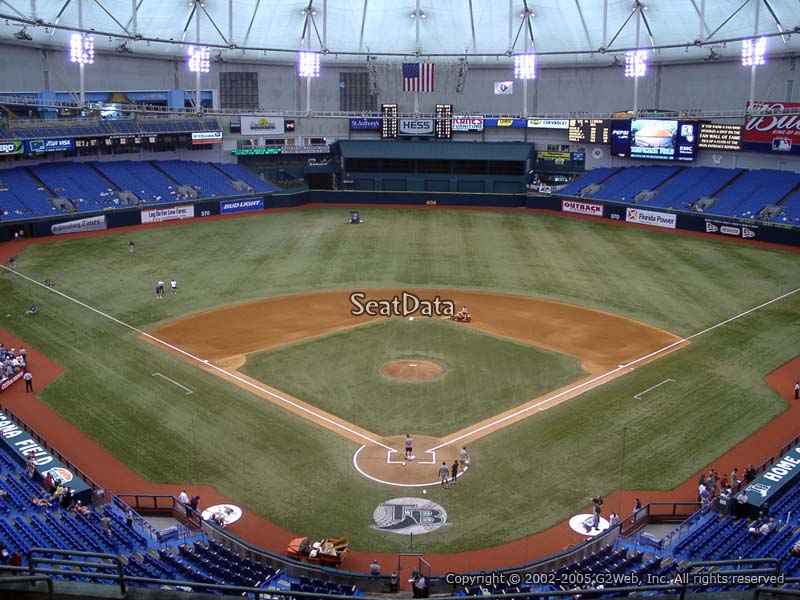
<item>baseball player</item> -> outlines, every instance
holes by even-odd
[[[170,282],[171,291],[173,295],[177,294],[177,282],[173,277]]]
[[[411,461],[409,460],[413,460],[413,438],[407,433],[405,440],[405,459]]]
[[[450,474],[450,470],[444,460],[438,470],[441,483],[442,488],[448,488],[448,481]]]

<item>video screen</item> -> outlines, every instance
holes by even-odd
[[[613,156],[624,157],[628,157],[630,153],[631,141],[631,120],[627,119],[616,119],[611,121],[611,128],[610,151]]]
[[[697,140],[696,131],[697,124],[693,122],[683,122],[676,120],[652,119],[633,119],[631,123],[630,144],[630,157],[658,160],[694,160]]]

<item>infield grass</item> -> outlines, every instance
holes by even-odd
[[[251,299],[317,290],[414,287],[463,288],[519,293],[576,303],[635,318],[686,336],[800,286],[800,258],[797,254],[659,232],[522,212],[390,210],[363,211],[364,227],[342,226],[346,210],[313,209],[50,242],[33,246],[17,257],[18,270],[38,280],[53,278],[60,290],[136,326],[145,327],[194,312]],[[210,484],[248,508],[300,535],[348,535],[358,549],[391,551],[407,548],[408,539],[368,529],[376,504],[404,493],[360,478],[352,466],[354,444],[138,339],[133,332],[5,271],[0,272],[1,325],[66,368],[66,373],[39,397],[147,479],[179,485]],[[699,470],[783,410],[787,404],[763,382],[763,376],[795,356],[800,335],[800,293],[695,339],[692,345],[591,392],[471,444],[474,468],[452,493],[428,492],[447,509],[452,525],[414,540],[420,551],[454,551],[488,546],[540,531],[584,508],[588,494],[608,492],[623,484],[629,489],[669,489]],[[180,293],[157,302],[152,297],[156,279],[178,278]],[[677,381],[638,401],[632,396],[668,377]],[[192,396],[154,376],[158,371],[194,390]],[[22,315],[33,301],[41,310],[34,320]],[[129,256],[126,242],[136,240],[137,252]],[[722,473],[734,465],[715,465]],[[609,507],[623,515],[627,507]],[[334,489],[338,502],[328,501]]]
[[[470,329],[453,322],[436,319],[409,320],[394,318],[272,350],[249,355],[241,371],[272,386],[380,435],[389,436],[408,432],[440,437],[518,405],[585,375],[577,359]],[[385,363],[403,359],[422,359],[432,361],[445,368],[444,376],[434,381],[408,382],[387,379],[380,371]]]

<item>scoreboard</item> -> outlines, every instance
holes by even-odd
[[[705,123],[700,123],[699,131],[698,148],[714,150],[721,150],[742,151],[742,126],[740,125],[713,123]]]
[[[568,140],[572,142],[596,144],[610,144],[611,119],[569,119]]]
[[[381,107],[382,122],[381,131],[381,139],[398,139],[398,121],[397,117],[398,113],[398,104],[382,104]]]
[[[452,139],[452,123],[451,121],[453,109],[453,104],[436,104],[435,135],[436,139]]]

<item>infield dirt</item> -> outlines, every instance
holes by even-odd
[[[437,295],[454,301],[457,306],[468,306],[473,317],[472,322],[464,326],[577,358],[588,375],[568,385],[439,439],[417,436],[416,452],[421,458],[403,465],[390,450],[401,450],[401,437],[383,437],[362,428],[239,372],[249,354],[354,327],[387,317],[353,315],[348,291],[336,291],[265,299],[196,314],[158,326],[148,333],[213,364],[201,367],[341,435],[363,445],[354,459],[355,467],[365,476],[379,481],[404,485],[422,485],[431,483],[432,460],[453,460],[460,446],[556,405],[630,371],[619,366],[646,356],[637,366],[659,358],[688,344],[675,335],[647,324],[590,308],[524,296],[455,290],[367,290],[367,298],[383,299],[409,292],[423,299],[432,299]],[[403,371],[405,377],[423,377],[412,373],[417,367],[394,365]],[[436,447],[436,455],[426,453]]]

